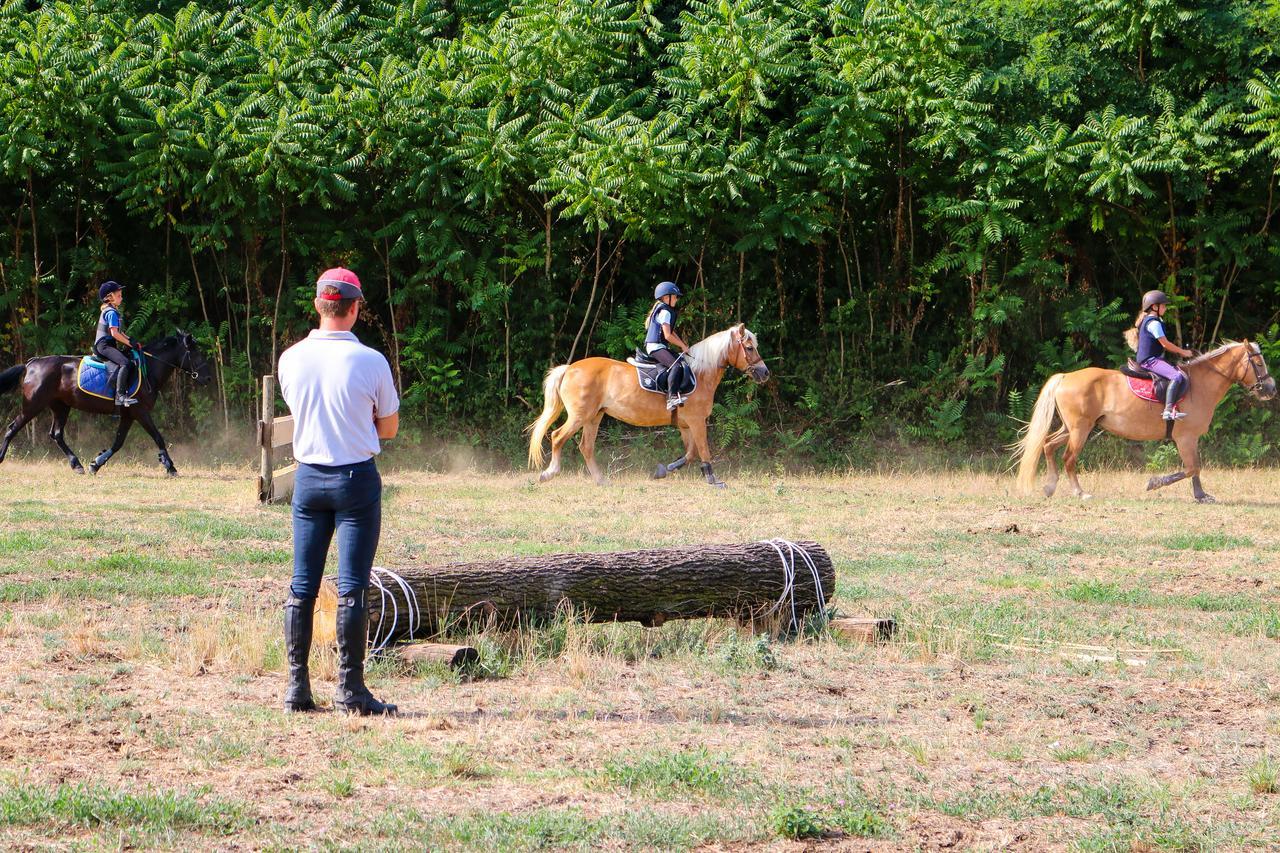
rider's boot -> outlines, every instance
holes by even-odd
[[[116,377],[116,391],[115,402],[117,413],[124,407],[133,405],[137,402],[136,398],[129,396],[128,392],[130,383],[132,376],[132,365],[119,367]]]
[[[316,707],[311,690],[309,675],[309,653],[312,641],[315,598],[296,598],[290,595],[285,604],[284,613],[286,653],[289,670],[289,683],[283,704],[286,712],[301,712],[314,711]]]
[[[335,708],[340,711],[362,715],[397,715],[397,705],[378,701],[370,692],[364,683],[364,661],[367,642],[368,616],[364,589],[356,589],[355,594],[339,598],[337,609],[337,636],[339,660],[338,679]]]
[[[1168,421],[1175,421],[1186,417],[1187,413],[1176,410],[1175,406],[1181,395],[1182,388],[1185,380],[1181,375],[1170,381],[1166,394],[1166,403],[1165,408],[1162,414],[1162,419]]]

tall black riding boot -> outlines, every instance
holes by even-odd
[[[289,683],[284,702],[284,709],[288,712],[299,712],[314,711],[316,707],[312,695],[309,676],[309,653],[312,640],[315,598],[289,598],[285,602],[284,621],[286,652],[289,669]]]
[[[1165,409],[1162,416],[1164,420],[1179,420],[1186,417],[1186,413],[1177,411],[1175,407],[1181,396],[1186,379],[1182,374],[1170,381],[1166,393]]]
[[[132,363],[118,368],[116,376],[116,392],[115,403],[118,411],[123,407],[132,405],[137,402],[135,398],[129,396],[128,392],[132,377]]]
[[[339,598],[337,609],[337,636],[339,659],[338,680],[335,706],[337,710],[363,715],[397,715],[397,705],[380,702],[370,692],[364,683],[364,661],[367,643],[368,617],[364,590],[360,590],[354,595]]]

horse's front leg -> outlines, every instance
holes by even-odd
[[[671,463],[665,464],[659,463],[652,477],[654,479],[662,479],[684,467],[693,451],[688,425],[679,425],[684,449],[684,453]]]
[[[1200,503],[1213,503],[1217,500],[1205,491],[1201,485],[1200,474],[1201,467],[1198,446],[1199,435],[1179,438],[1176,442],[1186,475],[1190,477],[1194,499]]]
[[[718,488],[725,488],[726,484],[717,478],[712,467],[708,443],[705,418],[689,422],[690,436],[693,444],[693,448],[702,461],[701,469],[705,479],[708,484]]]
[[[150,413],[146,411],[139,411],[135,417],[152,438],[159,450],[158,457],[161,464],[172,478],[178,476],[178,472],[170,457],[164,439],[155,425]]]
[[[134,419],[126,413],[121,418],[112,446],[108,449],[104,449],[90,464],[89,469],[90,473],[96,474],[123,445]]]

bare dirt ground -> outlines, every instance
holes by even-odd
[[[291,561],[287,509],[257,506],[250,471],[185,467],[179,481],[161,479],[158,469],[115,465],[94,481],[58,466],[8,461],[0,472],[0,845],[11,848],[530,848],[543,847],[910,850],[1280,849],[1280,541],[1275,471],[1208,471],[1206,485],[1221,503],[1195,506],[1185,488],[1147,495],[1142,471],[1086,474],[1093,501],[1026,499],[1013,495],[1011,479],[967,474],[825,477],[746,476],[715,492],[692,475],[661,483],[625,478],[599,489],[574,474],[540,487],[528,476],[388,472],[381,564],[788,537],[820,541],[836,561],[841,614],[895,616],[901,629],[890,644],[865,648],[821,634],[790,643],[747,635],[725,622],[668,623],[664,627],[563,625],[481,638],[482,665],[466,675],[383,660],[371,673],[374,690],[406,711],[399,719],[355,720],[329,713],[287,716],[277,710],[283,683],[279,614]],[[332,652],[315,655],[318,697],[332,693]],[[671,506],[661,523],[636,508]]]

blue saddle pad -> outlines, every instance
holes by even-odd
[[[77,371],[77,384],[80,390],[89,395],[110,400],[115,399],[115,375],[118,368],[113,364],[92,356],[83,356]],[[129,391],[131,396],[137,393],[141,382],[140,371],[135,371],[134,380]]]

